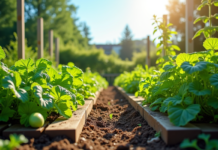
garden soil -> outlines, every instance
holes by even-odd
[[[140,115],[129,103],[116,89],[116,88],[111,86],[107,89],[102,91],[88,118],[77,143],[73,143],[68,137],[64,136],[60,136],[53,138],[51,138],[44,134],[39,138],[30,138],[28,144],[25,144],[15,150],[18,150],[56,150],[82,150],[80,149],[89,150],[152,150],[179,150],[179,145],[167,146],[161,138],[159,141],[148,144],[147,141],[153,138],[156,132],[148,124]]]

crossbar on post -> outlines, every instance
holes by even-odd
[[[17,29],[18,45],[18,59],[25,59],[25,27],[24,18],[25,20],[24,15],[24,0],[17,0]]]
[[[163,15],[163,22],[165,25],[166,27],[168,23],[167,16],[168,15]],[[162,55],[163,56],[167,55],[166,54],[164,47],[163,46]],[[165,42],[167,45],[167,41],[163,41],[165,45]]]
[[[43,47],[44,43],[43,38],[43,18],[38,18],[37,23],[37,38],[38,52],[38,59],[43,58]]]
[[[59,64],[59,39],[57,38],[55,38],[55,54],[56,66],[60,65]]]
[[[186,0],[186,41],[185,39],[186,43],[186,53],[193,53],[194,51],[194,46],[193,41],[192,39],[194,34],[193,33],[193,0]]]
[[[49,54],[52,59],[53,56],[53,30],[49,30]]]
[[[147,36],[147,50],[146,63],[149,69],[150,67],[150,36]]]

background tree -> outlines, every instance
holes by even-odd
[[[123,39],[122,37],[121,44],[122,48],[121,49],[120,56],[124,61],[127,57],[130,61],[132,59],[134,47],[134,43],[132,39],[132,37],[133,37],[131,32],[128,26],[129,25],[127,25],[124,30],[123,35]]]
[[[83,24],[82,22],[82,33],[84,37],[85,37],[89,45],[90,45],[90,41],[93,39],[89,36],[91,35],[89,26],[84,22]]]
[[[16,5],[15,0],[0,0],[0,44],[3,48],[4,47],[9,44],[11,39],[14,39],[13,32],[16,32],[16,18]]]

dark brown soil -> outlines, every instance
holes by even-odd
[[[179,150],[179,145],[170,146],[166,146],[166,145],[161,138],[158,142],[147,144],[148,140],[154,137],[155,132],[140,115],[114,87],[110,87],[101,93],[88,118],[82,132],[79,140],[77,143],[73,143],[68,137],[63,136],[59,136],[54,138],[50,138],[44,134],[38,139],[29,139],[29,143],[22,146],[17,150],[39,149],[48,150],[78,150],[82,149],[89,150],[105,150],[109,149],[116,150],[172,150]],[[110,118],[110,114],[114,114],[112,118]]]

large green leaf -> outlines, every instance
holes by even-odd
[[[190,83],[189,87],[189,91],[194,94],[198,96],[202,96],[209,95],[212,93],[211,90],[207,89],[203,89],[205,88],[200,84],[202,83],[195,81],[197,82],[194,82]]]
[[[32,113],[36,113],[37,112],[42,114],[45,120],[47,117],[47,111],[40,106],[39,106],[34,102],[27,102],[25,103],[20,103],[18,107],[18,112],[21,116],[20,121],[21,124],[26,126],[27,128],[29,125],[29,118]]]
[[[179,89],[178,94],[181,96],[185,96],[187,93],[188,88],[189,90],[189,84],[188,83],[184,83]]]
[[[210,97],[208,100],[207,104],[212,107],[216,109],[218,108],[218,99],[215,97]]]
[[[40,106],[48,110],[50,110],[53,106],[53,98],[50,94],[46,93],[43,93],[43,90],[41,86],[38,85],[33,87],[34,94],[36,98],[37,99],[39,104],[40,104]]]
[[[163,101],[163,105],[168,106],[170,102],[171,104],[172,105],[174,106],[182,103],[182,97],[180,95],[176,95],[173,97],[169,97]]]
[[[205,40],[203,44],[204,48],[208,50],[212,50],[210,49],[214,50],[218,50],[218,39],[216,38],[209,38]]]
[[[12,118],[13,116],[16,111],[9,108],[9,107],[5,107],[1,110],[0,117],[0,121],[1,121],[7,122],[11,116]]]
[[[165,98],[159,98],[157,99],[152,103],[151,104],[149,107],[153,107],[153,106],[162,104],[162,103],[164,99]]]
[[[21,79],[19,73],[15,72],[12,74],[7,76],[3,79],[2,80],[2,86],[7,89],[9,89],[13,92],[15,96],[23,102],[29,101],[28,100],[28,94],[24,89],[20,88],[19,87],[21,83]]]
[[[207,64],[209,63],[205,62],[197,62],[194,67],[193,65],[192,65],[188,62],[184,62],[181,66],[181,67],[186,73],[191,74],[195,72],[198,72],[203,70],[207,68]]]
[[[70,106],[70,101],[66,100],[60,100],[59,102],[55,104],[56,107],[59,113],[66,118],[70,118],[72,115],[72,111],[70,107],[71,105]]]
[[[171,72],[165,71],[167,72],[163,72],[160,77],[161,82],[162,81],[167,79],[171,77],[172,74],[173,76],[173,73]]]
[[[56,103],[61,100],[71,100],[71,96],[67,94],[67,90],[64,88],[60,86],[56,86],[52,87],[52,88],[50,93],[52,97],[53,95],[55,102]]]
[[[4,59],[5,57],[5,53],[1,46],[0,47],[0,60]]]
[[[77,92],[76,99],[79,105],[84,105],[85,104],[84,97],[82,94],[78,93]]]
[[[188,62],[192,63],[196,61],[198,61],[198,59],[199,55],[197,54],[190,54],[182,53],[178,55],[176,59],[176,62],[177,66],[181,66],[184,62]]]
[[[73,82],[73,77],[68,73],[64,73],[66,74],[57,75],[56,74],[54,79],[53,77],[53,81],[50,83],[54,86],[57,86],[58,85],[63,87],[69,90],[72,88]]]
[[[217,90],[218,88],[218,74],[213,74],[210,79],[210,81],[211,85],[213,85]]]
[[[46,59],[42,58],[40,60],[39,58],[36,62],[37,73],[39,71],[46,70],[46,69],[51,67],[52,63],[52,62]]]
[[[21,75],[26,75],[30,72],[34,70],[34,61],[33,60],[29,58],[30,59],[27,59],[23,60],[25,59],[17,60],[19,61],[15,62],[15,66],[18,70]]]
[[[195,118],[200,111],[200,105],[198,104],[191,104],[193,105],[186,106],[178,105],[174,106],[170,106],[168,110],[169,118],[172,123],[177,126],[183,126],[187,124],[187,123]]]

